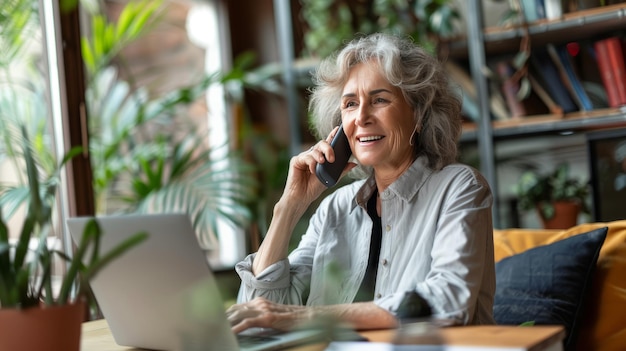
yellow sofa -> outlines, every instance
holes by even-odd
[[[576,350],[626,350],[626,220],[603,223],[591,223],[579,225],[566,230],[518,229],[512,229],[494,230],[494,236],[495,258],[496,262],[512,255],[517,254],[538,246],[550,244],[563,239],[599,228],[608,226],[608,232],[600,252],[589,293],[584,303],[584,311],[576,340]]]

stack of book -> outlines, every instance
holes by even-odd
[[[565,114],[579,111],[584,113],[599,108],[618,108],[626,106],[626,41],[618,35],[590,41],[586,43],[549,44],[545,46],[533,48],[528,61],[528,70],[525,78],[530,85],[531,94],[520,93],[520,80],[511,79],[514,69],[509,59],[501,59],[494,61],[491,65],[493,73],[492,86],[490,94],[490,117],[494,120],[507,120],[530,116],[547,115],[563,117]],[[463,96],[463,114],[471,121],[479,120],[475,87],[469,74],[458,64],[448,62],[446,67],[453,80],[460,86]],[[581,56],[588,57],[587,61],[582,61]]]
[[[608,103],[610,107],[618,107],[626,105],[626,70],[624,50],[624,40],[616,36],[596,41],[594,44],[597,62],[601,76],[602,82],[607,94]]]

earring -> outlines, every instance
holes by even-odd
[[[413,146],[414,144],[414,139],[417,132],[418,134],[417,128],[418,130],[418,125],[416,125],[411,135],[409,144],[411,145],[409,146]]]

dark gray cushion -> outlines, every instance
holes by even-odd
[[[566,350],[573,349],[575,341],[576,329],[583,311],[583,303],[592,279],[599,253],[609,228],[604,227],[582,234],[577,235],[546,245],[533,248],[519,254],[508,257],[496,263],[496,291],[494,303],[494,316],[497,324],[516,325],[526,322],[533,322],[538,325],[563,325],[566,330],[564,345]]]

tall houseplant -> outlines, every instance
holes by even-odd
[[[189,214],[203,249],[212,250],[219,244],[218,222],[235,227],[245,227],[253,216],[250,206],[255,201],[257,193],[256,169],[237,151],[224,146],[217,157],[215,148],[209,147],[206,136],[198,132],[196,126],[189,124],[184,108],[204,97],[209,87],[218,84],[225,86],[234,81],[243,84],[247,74],[238,64],[229,72],[214,72],[186,85],[158,95],[150,94],[146,87],[133,85],[134,76],[125,81],[121,79],[116,62],[123,61],[119,56],[123,49],[145,34],[156,25],[163,1],[142,1],[125,4],[117,20],[110,20],[101,14],[94,15],[89,35],[82,38],[82,50],[89,78],[87,96],[90,127],[90,149],[94,173],[94,186],[97,212],[160,212],[183,211]]]
[[[41,180],[35,157],[32,152],[26,128],[21,127],[22,142],[21,153],[26,170],[28,186],[27,211],[16,241],[12,240],[0,206],[0,350],[79,350],[80,325],[83,315],[82,289],[88,286],[88,281],[111,261],[147,238],[147,233],[139,233],[104,254],[99,253],[99,244],[101,232],[96,221],[92,220],[86,228],[72,257],[48,247],[48,239],[53,230],[53,213],[60,170],[65,163],[81,150],[72,149],[60,163],[53,176]],[[1,186],[0,194],[4,204],[14,204],[22,203],[21,187]],[[58,289],[54,289],[53,278],[52,280],[54,257],[59,257],[68,263]],[[71,315],[66,330],[61,326],[66,314]],[[79,287],[79,293],[72,294],[74,287]],[[65,334],[72,336],[69,340],[64,338]],[[35,242],[35,248],[30,247]],[[22,326],[25,330],[19,330]]]
[[[545,228],[556,227],[563,227],[558,229],[564,229],[575,225],[579,213],[589,214],[590,212],[587,204],[589,193],[589,186],[576,178],[570,176],[569,167],[568,163],[562,163],[551,172],[543,174],[533,170],[528,170],[523,172],[516,186],[516,193],[518,197],[518,206],[522,211],[536,210],[543,223]],[[564,211],[569,211],[571,217],[567,220],[563,222],[559,221],[560,209],[564,209]]]

